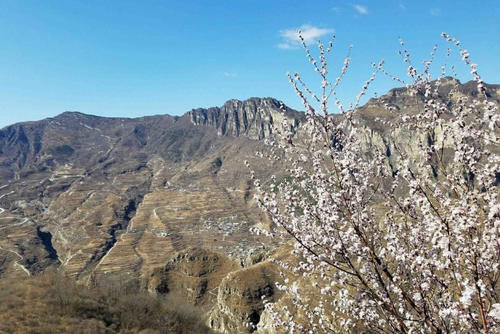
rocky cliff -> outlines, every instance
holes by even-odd
[[[278,100],[271,98],[251,98],[245,101],[233,100],[227,101],[222,107],[218,107],[206,109],[195,109],[189,112],[188,114],[193,124],[209,126],[216,128],[219,135],[242,136],[258,140],[268,137],[273,133],[275,126],[282,130],[282,123],[285,117],[292,128],[297,128],[304,115],[287,107]]]
[[[269,261],[265,261],[240,270],[235,271],[227,275],[219,285],[216,304],[210,314],[208,322],[209,326],[219,333],[229,334],[234,333],[247,333],[255,331],[261,318],[261,315],[264,310],[264,300],[273,301],[277,299],[279,294],[275,286],[275,282],[279,279],[279,267]]]
[[[420,93],[415,96],[406,88],[396,88],[391,90],[386,94],[376,99],[372,99],[357,111],[355,117],[359,124],[362,148],[366,154],[376,149],[386,154],[389,166],[394,171],[399,164],[401,152],[415,161],[419,161],[423,159],[420,146],[422,142],[425,146],[436,143],[444,142],[444,164],[449,163],[453,157],[453,149],[450,138],[446,138],[445,129],[441,125],[434,127],[429,133],[413,128],[392,128],[389,123],[406,115],[411,115],[424,111],[424,96]],[[460,98],[465,98],[470,102],[478,98],[477,83],[472,81],[462,84],[456,79],[448,77],[442,79],[437,88],[438,93],[436,100],[446,106],[450,111]],[[486,84],[486,93],[490,102],[500,104],[500,85],[494,85]],[[429,171],[429,177],[439,177],[435,168]],[[432,82],[430,86],[435,87],[436,82]]]

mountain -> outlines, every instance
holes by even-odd
[[[228,136],[243,136],[257,140],[263,139],[270,136],[273,132],[273,126],[280,126],[284,116],[293,120],[292,126],[297,127],[304,118],[304,114],[287,107],[283,103],[271,98],[260,99],[258,98],[251,98],[245,101],[233,100],[227,101],[222,107],[218,107],[206,109],[195,109],[188,113],[193,123],[197,125],[204,125],[216,128],[218,135]]]
[[[0,230],[0,253],[4,259],[0,265],[0,275],[36,273],[50,266],[62,267],[65,272],[82,280],[94,275],[130,272],[144,280],[156,267],[166,263],[173,253],[196,246],[224,253],[242,263],[258,247],[267,247],[248,233],[249,228],[263,220],[263,216],[254,206],[249,195],[249,172],[244,168],[243,160],[255,160],[254,151],[264,148],[261,139],[271,135],[277,119],[288,118],[297,126],[304,115],[287,108],[280,112],[280,102],[270,98],[253,98],[246,101],[230,100],[220,108],[196,109],[180,117],[165,115],[131,119],[98,117],[75,112],[66,112],[56,117],[36,122],[19,123],[0,130],[0,206],[2,210]],[[259,163],[258,168],[263,175],[271,173],[272,167]]]
[[[253,235],[248,230],[254,226],[269,226],[269,220],[256,206],[252,198],[250,174],[242,162],[248,160],[259,177],[264,181],[274,174],[284,173],[284,165],[260,158],[254,153],[268,150],[263,140],[283,130],[284,118],[300,140],[307,134],[301,126],[306,115],[289,108],[273,98],[252,98],[245,101],[230,100],[220,107],[192,110],[181,116],[160,115],[137,118],[106,118],[71,112],[39,121],[14,124],[0,130],[0,278],[28,276],[54,268],[88,285],[113,277],[131,281],[154,294],[174,293],[203,310],[212,328],[228,333],[246,331],[243,322],[258,324],[263,308],[260,296],[277,297],[273,287],[280,270],[267,258],[283,254],[282,240]],[[390,167],[398,165],[398,155],[394,149],[395,143],[410,155],[421,133],[393,132],[387,122],[404,113],[413,114],[420,106],[405,88],[396,88],[362,106],[355,114],[366,154],[375,148],[387,151]],[[462,84],[448,77],[439,88],[442,101],[451,106],[459,96],[474,98],[477,90],[473,83]],[[492,101],[500,102],[500,85],[486,85]],[[448,99],[451,88],[456,93]]]

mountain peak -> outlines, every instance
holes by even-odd
[[[196,125],[201,125],[210,126],[216,128],[219,135],[228,136],[246,136],[252,139],[262,139],[270,136],[273,132],[273,126],[281,124],[280,120],[287,118],[294,128],[297,126],[304,116],[303,114],[287,107],[281,102],[276,99],[270,97],[260,98],[255,96],[245,100],[232,99],[227,101],[220,107],[208,108],[209,109],[198,108],[188,112],[191,122]]]

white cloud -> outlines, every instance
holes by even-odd
[[[430,15],[435,16],[439,16],[441,12],[442,11],[438,8],[431,8],[429,12],[430,12]]]
[[[364,15],[368,14],[368,8],[365,6],[359,5],[357,4],[352,7],[359,13],[359,14]]]
[[[298,29],[300,29],[302,36],[307,44],[310,44],[316,41],[321,37],[325,35],[330,34],[334,32],[334,30],[325,28],[320,28],[310,25],[303,25]],[[298,35],[297,29],[280,30],[280,34],[283,40],[282,42],[277,45],[278,48],[285,49],[294,49],[298,47],[300,43],[300,39]]]

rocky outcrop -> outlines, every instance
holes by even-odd
[[[285,106],[277,100],[272,98],[251,98],[245,101],[233,100],[227,101],[222,107],[218,107],[206,109],[194,109],[188,113],[192,124],[209,126],[216,128],[219,135],[226,136],[246,136],[252,139],[259,140],[268,137],[275,131],[274,128],[277,127],[281,130],[283,121],[286,117],[290,126],[295,128],[299,125],[300,121],[304,119],[304,115],[293,110]]]
[[[277,293],[275,283],[279,275],[279,271],[277,266],[268,261],[267,261],[230,273],[221,283],[218,290],[217,302],[213,310],[209,316],[208,323],[211,328],[220,333],[250,333],[255,331],[261,315],[264,309],[264,303],[263,298],[272,301],[276,298]]]
[[[149,280],[148,285],[148,290],[155,294],[164,294],[173,293],[192,304],[198,306],[202,306],[213,303],[216,295],[215,291],[224,277],[230,272],[237,268],[236,264],[225,256],[208,250],[196,248],[189,248],[173,257],[164,267],[154,271]]]

